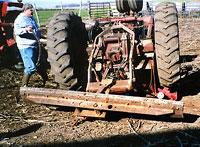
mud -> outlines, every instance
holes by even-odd
[[[14,67],[6,68],[0,67],[0,97],[1,101],[0,106],[0,146],[130,146],[195,146],[200,146],[200,120],[198,116],[187,116],[183,119],[171,119],[168,117],[158,117],[120,113],[114,113],[108,112],[106,119],[88,119],[84,121],[80,121],[78,125],[74,126],[69,126],[74,117],[72,114],[74,110],[72,108],[41,105],[33,104],[22,99],[19,94],[19,89],[23,72],[15,69]],[[200,19],[179,19],[180,37],[180,42],[182,75],[181,86],[179,87],[182,98],[194,98],[198,101],[200,98],[200,31]],[[35,87],[42,87],[42,82],[41,77],[36,73],[31,77],[30,86]],[[46,85],[47,88],[57,88],[57,84],[53,82],[53,75],[49,74],[49,79],[50,79]]]

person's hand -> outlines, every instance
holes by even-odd
[[[24,29],[28,32],[33,32],[32,26],[28,26],[28,27]]]

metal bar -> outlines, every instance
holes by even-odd
[[[92,4],[96,5],[101,4],[99,5],[104,4],[110,4],[110,2],[93,2],[89,4],[94,5]]]
[[[182,102],[166,100],[162,100],[150,98],[137,97],[131,96],[118,95],[93,93],[85,92],[71,91],[54,89],[34,88],[25,87],[21,87],[20,89],[20,93],[22,97],[31,101],[35,103],[42,104],[46,104],[63,106],[83,108],[99,110],[113,111],[133,113],[152,115],[162,115],[171,114],[176,116],[177,117],[182,118],[183,116],[183,104]]]
[[[9,26],[13,27],[14,25],[14,23],[0,23],[0,26],[3,26],[1,27],[5,26]]]
[[[23,6],[23,4],[22,3],[10,2],[8,4],[9,7],[18,7],[22,8]]]

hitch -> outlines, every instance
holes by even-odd
[[[141,114],[161,116],[162,115],[170,115],[174,117],[181,118],[183,118],[183,112],[184,108],[183,106],[183,102],[178,101],[174,101],[159,99],[141,97],[131,96],[118,95],[108,94],[103,94],[87,92],[83,92],[64,90],[40,88],[21,87],[20,89],[20,93],[22,97],[31,101],[35,103],[42,104],[56,105],[61,106],[65,106],[79,108],[92,110],[96,111],[95,117],[96,116],[97,118],[99,113],[97,113],[96,109],[100,111],[97,112],[108,111],[125,112],[130,113]],[[84,113],[84,116],[87,116],[87,114],[92,114],[90,113]],[[93,117],[94,115],[88,115],[88,118],[89,117]]]

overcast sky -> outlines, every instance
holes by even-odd
[[[64,4],[80,4],[80,2],[87,3],[88,0],[23,0],[23,3],[27,3],[36,4],[36,7],[39,8],[53,8],[57,5],[60,5],[61,3]],[[111,1],[115,2],[115,0],[90,0],[90,2],[106,2]],[[196,6],[194,7],[199,7],[200,9],[200,1],[196,0],[199,2],[192,2],[194,4],[191,4]],[[143,0],[146,1],[153,2],[157,2],[160,0]],[[182,1],[180,0],[168,0],[171,1]],[[18,0],[7,0],[10,1],[15,1],[15,2]],[[181,0],[184,1],[193,1],[191,0]],[[187,2],[188,4],[191,3],[191,2]]]
[[[23,0],[23,3],[30,3],[34,4],[35,3],[37,7],[45,7],[43,6],[48,7],[52,7],[56,5],[60,5],[61,3],[64,4],[77,4],[75,3],[79,4],[80,2],[87,3],[88,0]],[[107,0],[90,0],[90,2],[104,2],[109,1]],[[114,1],[116,0],[108,0],[110,1]]]

